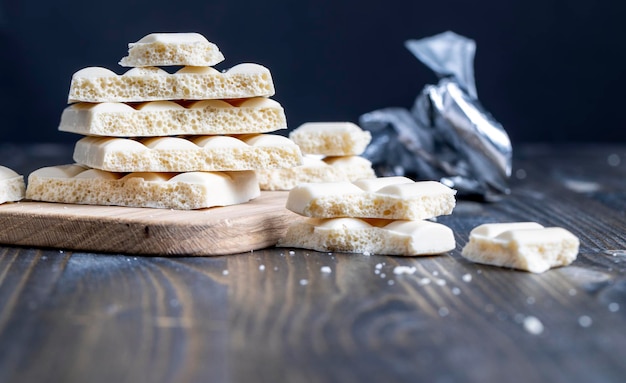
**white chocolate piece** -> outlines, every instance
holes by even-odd
[[[79,103],[68,106],[62,114],[58,130],[86,135],[125,137],[223,134],[264,133],[287,128],[286,117],[282,105],[271,99],[258,97],[231,104],[222,100],[209,100],[197,101],[184,106],[171,101],[154,101],[138,104],[133,107],[123,103]]]
[[[105,137],[85,137],[76,142],[73,158],[76,162],[97,169],[116,172],[176,172],[199,171],[234,171],[297,166],[302,162],[299,147],[287,138],[279,135],[261,134],[251,134],[236,136],[204,136],[176,137],[152,137],[136,139]]]
[[[224,57],[222,53],[216,45],[208,41],[205,37],[198,33],[153,33],[145,36],[137,42],[128,44],[128,56],[122,58],[119,63],[122,67],[170,66],[213,66],[223,61]]]
[[[340,170],[346,176],[344,180],[353,181],[361,179],[367,179],[376,177],[374,169],[372,167],[372,162],[365,158],[356,155],[354,156],[332,156],[324,158],[323,161],[332,167]]]
[[[81,165],[74,164],[42,168],[29,174],[26,198],[39,201],[95,205],[109,205],[133,207],[165,208],[181,210],[187,210],[239,204],[244,203],[259,196],[260,192],[254,172],[250,171],[240,172],[222,172],[158,173],[114,173],[88,168]]]
[[[409,178],[401,176],[389,176],[387,177],[383,177],[377,178],[373,180],[369,179],[358,180],[353,183],[358,186],[358,187],[367,192],[375,192],[386,187],[393,185],[414,184],[414,181]],[[421,188],[435,188],[439,187],[440,183],[432,181],[427,182],[429,183],[421,183]],[[441,190],[447,190],[446,188]]]
[[[345,252],[410,256],[429,255],[445,253],[455,248],[455,240],[452,230],[444,225],[428,221],[404,221],[368,220],[353,218],[345,218],[323,219],[311,218],[304,221],[297,222],[289,227],[287,232],[277,245],[279,247],[295,247],[309,249],[324,252]]]
[[[436,181],[426,181],[416,182],[404,177],[381,177],[383,178],[363,179],[353,183],[347,182],[321,183],[303,183],[293,188],[289,193],[286,205],[287,209],[304,216],[319,218],[351,217],[360,218],[375,218],[409,220],[419,220],[451,214],[456,204],[455,197],[456,191]]]
[[[301,125],[290,133],[289,137],[299,146],[304,154],[319,154],[329,156],[342,156],[361,155],[371,140],[371,136],[370,132],[362,130],[358,125],[348,122],[310,122]]]
[[[184,67],[172,74],[155,67],[134,68],[121,75],[104,68],[90,67],[77,71],[72,77],[68,99],[68,103],[81,102],[138,102],[168,100],[194,100],[217,99],[231,99],[272,96],[275,92],[272,78],[269,70],[261,65],[249,63],[243,63],[235,66],[225,72],[220,72],[210,67]]]
[[[470,261],[497,266],[508,267],[536,273],[541,273],[553,267],[569,265],[576,259],[579,247],[579,239],[570,232],[562,228],[556,227],[545,228],[538,223],[530,222],[520,222],[516,223],[502,223],[484,224],[475,228],[470,232],[469,241],[462,250],[462,255]]]
[[[7,202],[14,202],[22,200],[24,198],[25,190],[25,186],[24,177],[20,175],[11,169],[0,165],[0,204]]]
[[[291,190],[297,185],[303,183],[349,181],[354,181],[364,178],[374,178],[375,174],[370,161],[362,157],[356,156],[334,157],[328,157],[321,159],[313,155],[303,155],[303,165],[290,168],[272,169],[261,169],[256,171],[261,190]]]

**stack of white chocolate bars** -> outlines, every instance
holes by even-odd
[[[302,159],[300,148],[287,137],[267,133],[287,128],[285,114],[280,104],[270,98],[274,93],[274,85],[269,69],[257,64],[243,63],[221,72],[212,67],[225,58],[216,46],[198,33],[158,33],[148,35],[137,42],[129,44],[128,56],[121,59],[121,66],[133,67],[121,76],[106,68],[88,67],[73,74],[68,100],[71,105],[63,111],[59,130],[86,135],[75,144],[73,158],[76,164],[42,168],[29,175],[26,197],[33,200],[70,203],[182,209],[195,209],[244,203],[258,196],[260,192],[255,170],[300,166]],[[160,66],[183,66],[172,75]]]
[[[371,134],[351,122],[308,122],[295,129],[289,134],[289,138],[299,146],[304,156],[302,165],[290,168],[272,169],[263,169],[256,172],[262,190],[290,190],[300,183],[321,182],[352,181],[364,178],[374,178],[375,174],[370,161],[361,156],[371,140]]]
[[[291,225],[278,246],[303,248],[325,252],[332,251],[410,256],[439,254],[455,249],[455,240],[452,230],[445,225],[426,220],[438,216],[451,214],[456,204],[455,196],[456,191],[436,181],[426,181],[416,182],[404,177],[383,177],[350,182],[308,183],[300,184],[290,191],[286,205],[289,210],[310,218]]]

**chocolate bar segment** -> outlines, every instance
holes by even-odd
[[[225,136],[156,137],[136,139],[105,137],[85,137],[76,142],[73,158],[76,162],[98,169],[117,172],[175,172],[198,171],[228,171],[251,170],[266,168],[277,168],[301,165],[301,153],[297,145],[287,138],[279,135],[261,134],[251,134],[249,135]]]
[[[228,102],[221,100],[206,100],[189,103],[178,103],[171,101],[154,101],[131,105],[117,102],[93,103],[79,103],[68,106],[62,113],[59,130],[86,135],[125,137],[221,134],[265,133],[287,128],[284,110],[278,102],[267,98],[258,97],[242,100],[232,100]]]
[[[169,100],[235,99],[257,97],[268,97],[273,95],[275,91],[271,74],[269,70],[261,65],[250,63],[244,63],[235,66],[224,72],[220,72],[210,67],[195,67],[187,66],[171,74],[162,69],[154,67],[133,68],[121,75],[105,68],[97,67],[90,67],[79,70],[72,77],[68,99],[68,103],[81,102],[137,102]]]
[[[251,171],[235,172],[146,173],[116,173],[93,169],[77,164],[41,168],[29,174],[26,198],[38,201],[94,205],[109,205],[133,207],[166,208],[181,210],[187,210],[239,204],[244,203],[259,196],[260,192],[255,174]]]
[[[353,217],[358,218],[377,218],[403,220],[421,220],[451,214],[455,206],[455,191],[436,181],[424,181],[416,182],[404,177],[380,177],[382,178],[364,179],[353,182],[304,183],[297,186],[290,191],[286,204],[287,209],[304,216],[319,218]]]
[[[325,252],[340,252],[413,256],[441,254],[454,249],[456,244],[452,230],[446,226],[428,221],[394,221],[347,218],[321,219],[312,218],[292,224],[284,237],[278,242],[277,247],[296,247]]]
[[[303,155],[303,165],[288,168],[272,169],[260,169],[256,171],[261,190],[290,190],[302,183],[348,181],[355,181],[364,178],[374,178],[375,174],[370,161],[360,156],[348,156],[319,158],[319,156],[309,155]]]
[[[13,202],[22,200],[24,198],[25,186],[24,177],[20,175],[11,169],[0,165],[0,204],[7,202]]]
[[[469,241],[462,250],[462,256],[473,262],[518,269],[536,273],[542,273],[553,267],[568,265],[576,259],[579,246],[579,239],[570,232],[562,228],[556,227],[550,227],[546,228],[536,222],[516,222],[512,223],[493,223],[480,225],[470,232]]]
[[[304,154],[316,154],[330,156],[340,156],[361,155],[371,140],[371,136],[370,132],[362,130],[359,126],[349,122],[309,122],[303,124],[291,132],[289,136],[301,149]]]

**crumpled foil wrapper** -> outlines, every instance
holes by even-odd
[[[411,110],[393,107],[372,111],[361,116],[359,122],[361,127],[371,132],[372,140],[363,156],[371,160],[378,176],[402,175],[421,180],[437,180],[458,191],[458,195],[492,201],[497,200],[509,192],[507,181],[511,174],[512,148],[510,140],[504,128],[480,105],[477,95],[474,76],[473,63],[476,46],[474,41],[450,31],[423,39],[406,41],[405,46],[423,63],[435,72],[440,79],[437,85],[426,85],[417,97]]]

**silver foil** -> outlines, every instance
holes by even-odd
[[[393,107],[373,111],[360,116],[360,126],[372,133],[372,141],[363,156],[371,160],[379,176],[404,175],[415,179],[436,180],[456,189],[460,196],[478,197],[490,201],[496,200],[509,192],[507,181],[511,174],[512,148],[510,140],[504,128],[481,106],[477,96],[473,67],[473,63],[476,46],[474,41],[450,31],[427,38],[407,41],[405,45],[416,57],[436,73],[440,79],[437,85],[426,85],[417,97],[411,110]]]

